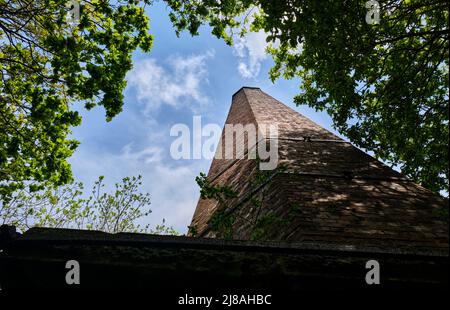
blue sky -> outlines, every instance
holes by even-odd
[[[243,86],[255,86],[298,111],[332,132],[331,120],[326,113],[319,113],[305,106],[297,107],[292,103],[293,96],[298,93],[299,80],[284,81],[279,79],[274,85],[268,78],[268,71],[272,64],[271,57],[265,54],[264,33],[252,34],[237,42],[236,47],[230,47],[211,35],[207,26],[201,29],[200,36],[192,37],[186,32],[177,38],[169,20],[164,4],[159,3],[147,8],[150,21],[151,32],[154,36],[154,46],[150,53],[144,54],[137,50],[133,56],[134,68],[127,76],[128,85],[125,91],[124,111],[110,122],[106,122],[103,108],[96,108],[88,112],[82,111],[83,123],[73,130],[73,136],[82,143],[70,160],[76,180],[84,182],[86,189],[90,188],[99,175],[104,175],[107,184],[112,185],[126,176],[143,175],[143,191],[151,193],[151,214],[140,222],[153,226],[161,222],[163,218],[180,233],[186,232],[199,197],[199,189],[194,179],[199,173],[208,171],[210,163],[208,159],[172,160],[169,151],[170,145],[177,137],[170,137],[170,127],[181,122],[192,128],[193,115],[202,115],[202,124],[213,123],[223,126],[231,103],[231,95]]]

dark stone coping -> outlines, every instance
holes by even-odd
[[[365,247],[349,245],[339,245],[305,242],[256,241],[236,240],[227,240],[211,238],[203,238],[180,236],[157,235],[136,233],[122,233],[112,234],[99,231],[85,230],[35,227],[28,230],[23,235],[19,234],[5,238],[5,225],[3,225],[0,241],[0,249],[12,245],[21,247],[31,245],[48,244],[61,245],[66,244],[75,245],[110,245],[140,247],[179,248],[216,250],[229,251],[264,252],[269,253],[273,252],[298,254],[305,253],[313,254],[354,256],[393,257],[406,258],[410,257],[421,258],[448,259],[449,255],[448,250],[424,250],[399,248],[395,249],[387,249],[372,247]]]
[[[242,87],[233,94],[232,97],[233,97],[242,90],[245,89],[259,89],[260,91],[260,88],[258,87],[244,86]]]
[[[397,249],[388,250],[312,243],[262,242],[172,236],[126,233],[111,234],[95,231],[69,229],[33,228],[22,234],[15,233],[15,229],[9,226],[0,226],[0,286],[4,292],[20,290],[101,290],[144,291],[154,299],[169,293],[170,301],[189,292],[223,294],[230,292],[254,293],[285,294],[295,296],[304,291],[317,291],[341,289],[359,289],[373,291],[373,287],[365,283],[366,263],[374,259],[379,262],[381,270],[381,288],[406,290],[422,288],[443,290],[448,288],[448,251],[413,252]],[[67,285],[64,280],[68,271],[66,263],[70,260],[76,260],[81,266],[81,286]]]

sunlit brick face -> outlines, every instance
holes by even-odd
[[[212,229],[211,219],[219,209],[224,208],[233,216],[232,230],[234,239],[252,240],[279,240],[389,249],[407,248],[422,251],[448,248],[448,225],[438,210],[448,206],[448,200],[412,182],[398,172],[390,168],[257,88],[244,87],[234,94],[226,124],[252,124],[257,128],[263,125],[276,124],[278,129],[277,144],[278,149],[277,168],[270,173],[263,173],[256,160],[245,157],[238,159],[214,158],[207,177],[214,186],[228,186],[236,192],[237,197],[230,199],[223,205],[212,199],[200,199],[191,223],[200,237],[217,237],[217,233]],[[222,142],[220,151],[227,152],[226,145]]]

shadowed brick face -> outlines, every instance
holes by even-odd
[[[228,185],[239,195],[226,203],[227,213],[234,215],[233,238],[246,240],[258,237],[264,240],[279,240],[389,249],[407,249],[423,252],[438,250],[448,251],[448,223],[442,215],[442,209],[448,208],[448,200],[414,183],[395,171],[256,88],[242,88],[234,95],[226,124],[278,124],[279,154],[278,169],[269,172],[259,171],[257,161],[247,159],[214,159],[207,176],[213,185]],[[209,221],[219,207],[215,200],[200,199],[193,217],[192,222],[200,236],[215,237],[215,233],[211,228]],[[262,182],[255,186],[255,179],[265,176]],[[254,200],[261,201],[260,205],[255,205]],[[222,150],[226,147],[222,141]]]

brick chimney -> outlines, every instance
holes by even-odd
[[[228,186],[238,195],[222,203],[212,199],[200,199],[193,217],[191,227],[197,236],[210,237],[223,237],[217,226],[218,221],[224,221],[222,226],[227,225],[233,239],[254,240],[278,240],[317,244],[388,249],[400,249],[405,248],[419,251],[448,250],[448,222],[442,214],[444,209],[448,207],[448,200],[422,187],[283,104],[257,88],[243,87],[233,95],[231,105],[226,124],[252,124],[258,128],[263,125],[274,124],[278,125],[278,164],[275,170],[261,171],[258,160],[246,158],[226,159],[213,159],[207,178],[215,186]],[[224,142],[225,129],[217,152],[229,152]],[[245,153],[253,147],[245,146]],[[262,143],[268,144],[268,136]]]

